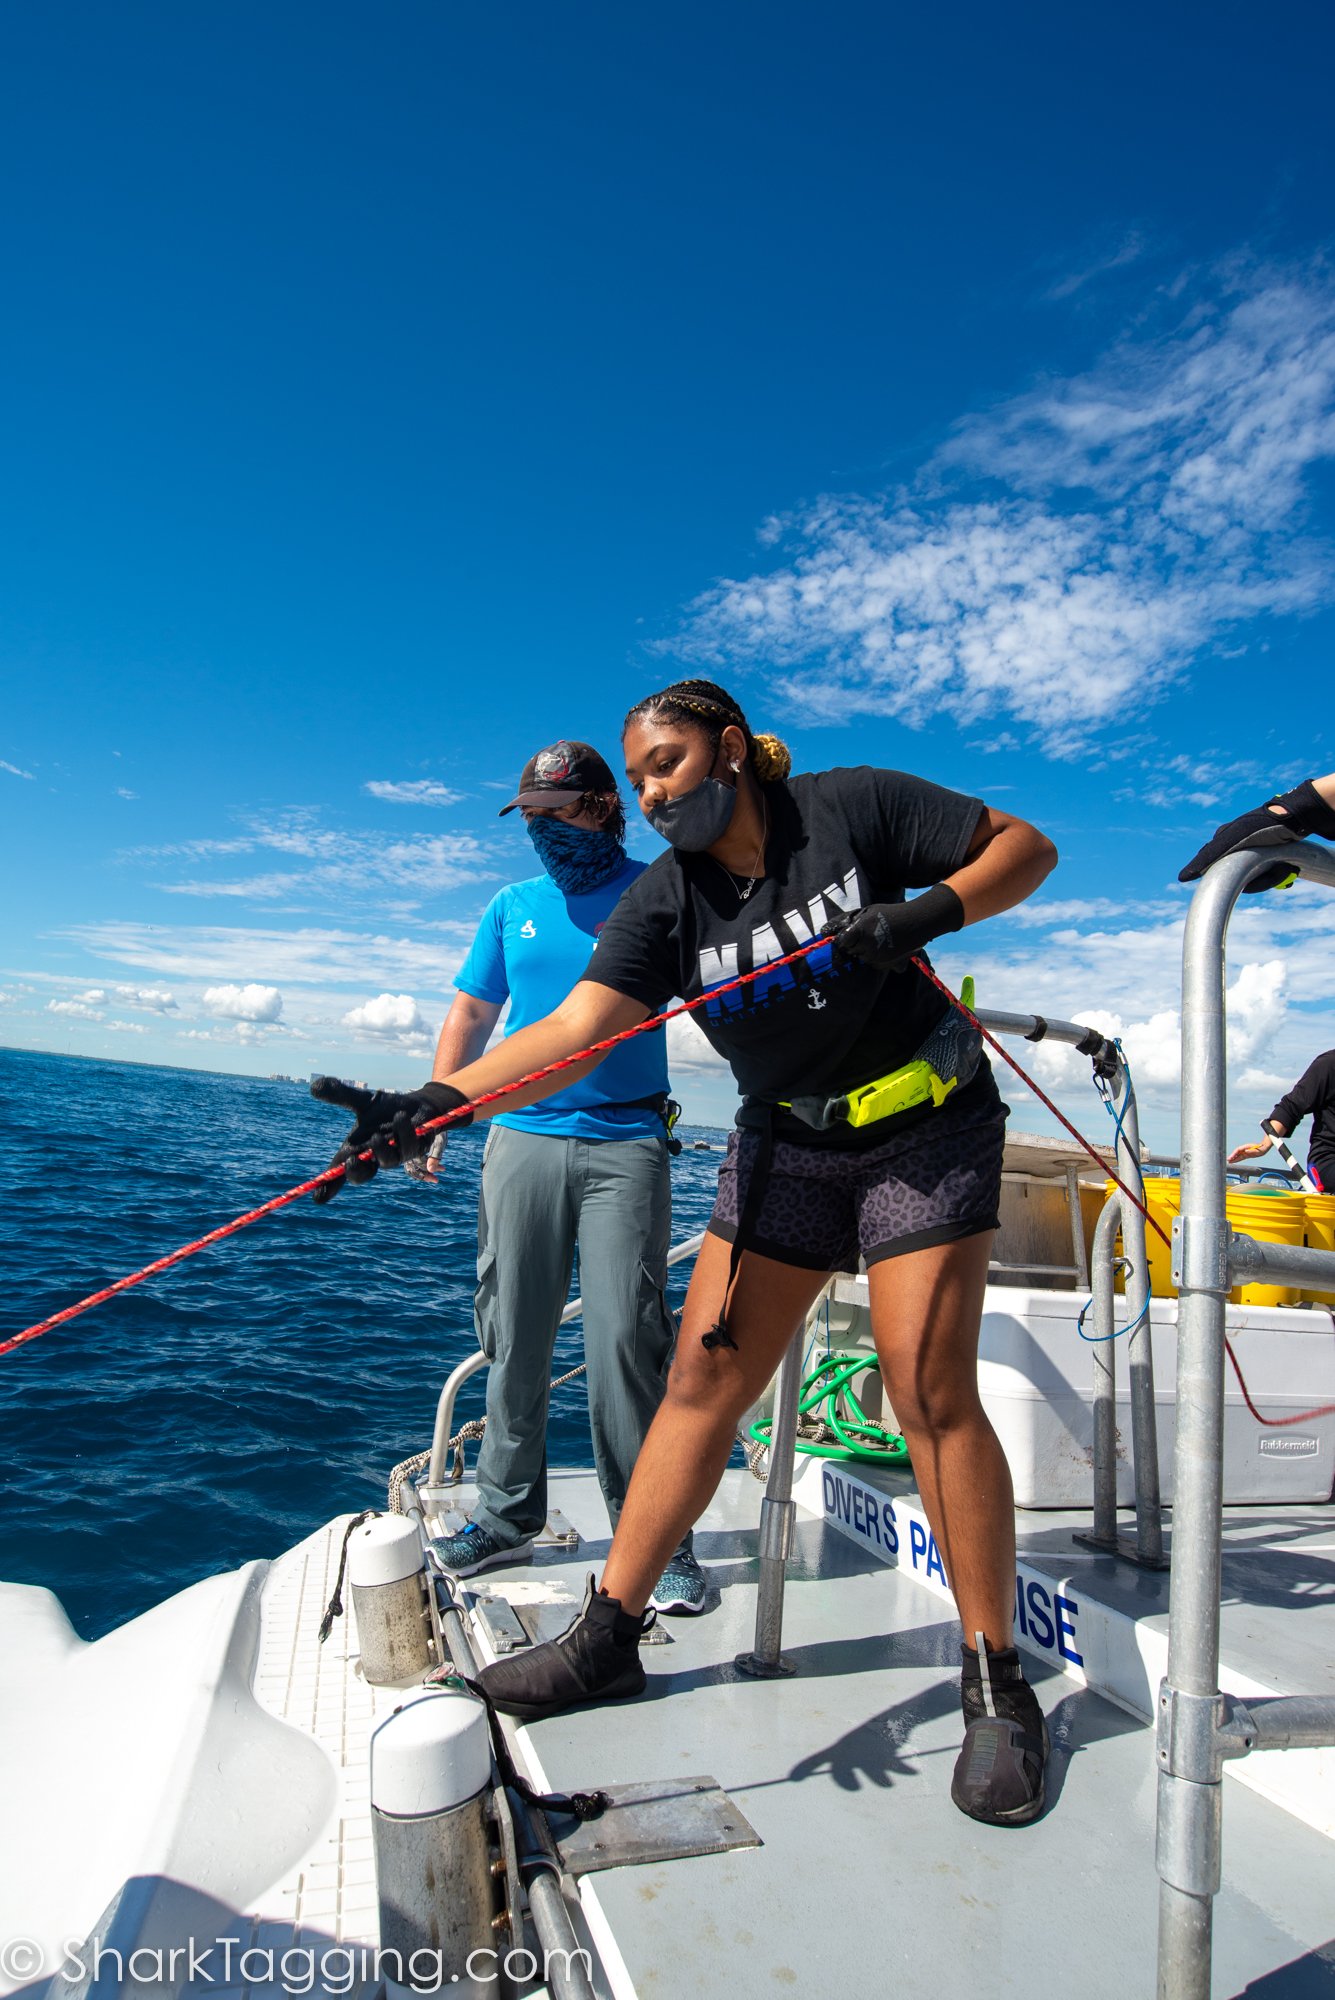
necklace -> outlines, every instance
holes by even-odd
[[[768,814],[767,801],[762,800],[762,830],[751,873],[744,888],[739,886],[738,876],[724,864],[718,863],[728,877],[737,893],[740,905],[749,899],[763,871],[762,866],[768,828]]]

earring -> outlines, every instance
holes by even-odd
[[[735,773],[733,774],[739,773],[741,767],[739,762],[734,761],[730,763],[730,769]]]

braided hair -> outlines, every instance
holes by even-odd
[[[631,723],[644,715],[694,725],[704,731],[716,755],[726,727],[738,727],[745,738],[747,757],[758,780],[763,783],[786,778],[791,769],[791,754],[779,737],[769,733],[753,734],[738,702],[720,686],[705,679],[687,679],[672,684],[635,704],[624,719],[622,737]]]

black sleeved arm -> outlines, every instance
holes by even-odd
[[[684,913],[670,855],[653,864],[628,888],[603,926],[583,979],[604,985],[657,1013],[682,989],[680,957],[677,944]]]
[[[876,882],[903,889],[927,888],[939,882],[962,866],[984,808],[982,801],[902,771],[864,767],[827,773],[817,783],[837,782],[850,831]]]
[[[1286,1134],[1292,1134],[1303,1119],[1335,1101],[1335,1050],[1330,1050],[1317,1057],[1298,1081],[1278,1102],[1265,1123],[1278,1122],[1286,1126]]]

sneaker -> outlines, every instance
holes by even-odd
[[[478,1523],[470,1522],[457,1534],[431,1539],[429,1546],[439,1567],[461,1579],[489,1569],[514,1565],[531,1560],[534,1546],[531,1538],[516,1544],[505,1544],[490,1530]]]
[[[961,1698],[967,1733],[952,1776],[951,1799],[964,1814],[990,1825],[1016,1826],[1031,1823],[1042,1812],[1045,1798],[1044,1771],[1050,1747],[1046,1724],[1035,1695],[1025,1680],[1016,1648],[989,1653],[980,1637],[979,1652],[964,1647]]]
[[[477,1679],[497,1709],[524,1720],[532,1721],[578,1705],[631,1698],[643,1692],[647,1679],[638,1653],[640,1636],[654,1622],[652,1610],[637,1617],[624,1613],[618,1600],[597,1593],[590,1575],[581,1611],[569,1628],[555,1640],[523,1649],[484,1668]]]
[[[680,1550],[673,1555],[653,1591],[649,1602],[657,1612],[668,1615],[698,1615],[704,1610],[708,1592],[707,1579],[694,1555],[688,1550]]]

